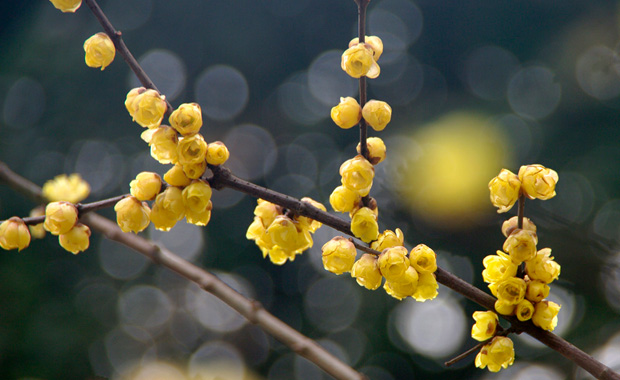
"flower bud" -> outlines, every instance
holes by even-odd
[[[202,125],[202,115],[200,106],[196,103],[183,103],[169,116],[170,125],[182,135],[187,136],[198,133]]]
[[[178,160],[177,146],[178,142],[178,136],[176,131],[172,128],[168,126],[161,126],[148,132],[154,131],[151,136],[148,142],[151,149],[151,156],[160,163],[163,164],[176,163]]]
[[[401,230],[398,228],[394,231],[386,230],[380,234],[376,240],[371,243],[371,248],[381,252],[385,249],[397,246],[404,246],[404,236]]]
[[[523,322],[528,320],[532,318],[535,309],[533,304],[528,300],[527,299],[523,299],[522,301],[517,304],[514,312],[518,319]]]
[[[80,174],[74,173],[70,175],[62,174],[55,177],[52,180],[46,181],[42,188],[42,195],[49,201],[66,201],[75,204],[86,198],[90,192],[90,185],[78,175]]]
[[[133,120],[138,107],[138,102],[136,101],[140,98],[138,96],[146,91],[146,87],[137,87],[130,90],[127,94],[125,102],[125,106]]]
[[[553,170],[538,164],[533,165],[525,165],[521,167],[518,173],[518,176],[521,183],[522,192],[530,199],[537,199],[546,200],[556,196],[555,187],[559,178],[557,173]]]
[[[67,202],[61,201],[59,202],[52,202],[47,205],[45,213],[46,217],[44,223],[44,228],[54,235],[58,235],[66,233],[77,223],[78,217],[78,209],[72,204]]]
[[[150,215],[151,211],[146,202],[142,202],[133,196],[131,196],[118,201],[114,207],[117,217],[117,223],[123,232],[132,232],[137,233],[144,230],[150,224]]]
[[[206,160],[208,164],[213,165],[220,165],[225,163],[229,159],[230,154],[227,148],[222,141],[216,141],[208,144],[206,155]]]
[[[361,258],[354,263],[351,272],[351,276],[355,278],[358,284],[370,290],[375,290],[381,285],[382,277],[378,264],[377,257],[370,254],[363,254]]]
[[[490,344],[483,346],[480,352],[476,357],[475,362],[476,367],[483,369],[487,367],[490,372],[497,372],[503,368],[506,368],[514,363],[514,346],[511,339],[503,336],[495,336]]]
[[[326,243],[322,246],[322,260],[324,268],[328,271],[338,275],[351,271],[354,264],[357,252],[353,243],[347,239],[341,236],[337,236]]]
[[[351,47],[343,53],[341,61],[341,68],[349,75],[354,78],[359,78],[366,75],[369,78],[376,78],[380,73],[380,69],[373,57],[374,53],[371,46],[366,44],[358,44]]]
[[[421,273],[425,272],[430,273],[437,271],[436,254],[432,249],[427,246],[423,244],[419,244],[411,250],[409,257],[411,265],[419,272]]]
[[[375,61],[378,61],[380,57],[383,52],[383,45],[382,41],[379,37],[375,36],[365,36],[365,43],[371,47],[373,51],[373,57]],[[349,48],[359,44],[359,39],[360,38],[356,37],[349,42]]]
[[[83,47],[85,51],[85,61],[87,66],[95,68],[101,67],[103,71],[107,66],[111,64],[114,59],[116,50],[114,44],[107,34],[101,32],[92,36],[85,41]]]
[[[343,129],[348,129],[358,124],[362,117],[361,112],[361,108],[359,104],[355,98],[349,97],[340,97],[340,103],[331,109],[331,117],[334,122],[338,126]]]
[[[359,195],[364,196],[368,195],[374,178],[374,168],[371,163],[366,160],[363,156],[357,154],[357,156],[344,162],[341,166],[339,172],[342,177],[341,179],[342,185],[359,193]]]
[[[561,306],[553,302],[549,301],[541,301],[534,306],[535,309],[532,318],[532,322],[537,326],[545,330],[549,331],[553,331],[557,325],[558,318],[557,315],[561,307]]]
[[[398,282],[404,275],[407,269],[411,265],[407,257],[407,249],[402,246],[397,246],[395,247],[385,249],[378,257],[378,265],[381,273],[386,280],[392,282]]]
[[[181,190],[176,187],[168,187],[165,191],[159,194],[156,198],[152,208],[150,218],[157,230],[168,231],[180,220],[185,216],[185,209]]]
[[[135,179],[130,182],[130,191],[131,195],[141,201],[145,201],[154,199],[160,192],[162,184],[161,178],[158,173],[148,172],[142,172],[137,175]]]
[[[16,217],[12,217],[0,224],[0,247],[6,250],[18,249],[20,251],[29,246],[31,239],[30,231],[22,219]]]
[[[369,160],[371,164],[376,165],[381,162],[386,158],[386,148],[385,144],[381,138],[377,137],[369,137],[367,140],[367,145]],[[361,154],[361,146],[359,142],[356,149],[358,154]]]
[[[495,177],[489,182],[488,187],[490,191],[490,198],[491,202],[494,206],[499,208],[497,212],[502,213],[506,212],[511,209],[519,197],[521,185],[521,183],[518,176],[506,169],[502,169],[497,177]]]
[[[540,302],[544,299],[549,295],[550,289],[549,285],[541,281],[535,280],[527,281],[527,288],[525,298],[529,300],[534,303]]]
[[[81,6],[82,0],[50,0],[50,1],[54,6],[56,8],[60,10],[65,13],[69,12],[73,13]]]
[[[438,294],[438,284],[435,277],[434,273],[426,272],[422,272],[418,274],[418,286],[415,292],[412,297],[418,302],[423,302],[434,299]]]
[[[397,299],[401,300],[406,297],[413,296],[417,290],[419,278],[418,272],[412,267],[408,267],[403,276],[396,282],[386,281],[384,285],[384,289],[388,294]]]
[[[89,238],[91,234],[89,227],[83,224],[78,223],[66,233],[59,235],[59,242],[62,247],[66,250],[74,254],[84,251],[89,247]]]
[[[191,180],[187,177],[183,170],[183,166],[177,163],[170,169],[164,174],[164,179],[169,185],[177,187],[184,187],[190,184]]]
[[[155,128],[159,127],[167,108],[167,104],[165,100],[165,96],[161,95],[156,91],[152,89],[147,89],[141,93],[133,100],[132,104],[135,108],[133,117],[136,122],[143,127],[148,128]]]
[[[504,236],[507,237],[516,229],[518,228],[518,216],[514,216],[504,222],[501,229]],[[536,227],[534,223],[528,218],[523,217],[523,229],[531,232],[536,234]]]
[[[351,222],[351,230],[354,235],[363,241],[367,243],[377,239],[378,235],[378,229],[377,218],[373,211],[366,207],[361,207],[353,216]]]
[[[177,146],[177,157],[179,162],[183,165],[198,164],[205,160],[207,149],[207,144],[201,134],[196,134],[179,139]]]
[[[516,305],[507,303],[506,301],[498,299],[494,304],[494,308],[496,312],[502,315],[513,315],[516,308]]]
[[[212,204],[210,200],[212,192],[210,185],[206,181],[200,180],[194,180],[191,184],[183,189],[182,194],[184,204],[185,206],[187,222],[198,225],[206,225],[210,219]]]
[[[355,191],[343,186],[337,186],[333,191],[330,196],[329,200],[332,207],[334,211],[341,212],[349,212],[353,210],[359,203],[361,199],[360,195]]]
[[[362,115],[365,120],[375,131],[382,131],[387,125],[391,121],[392,109],[386,102],[382,101],[374,100],[369,100],[364,106],[362,110]]]
[[[472,338],[478,341],[482,342],[489,339],[494,336],[498,325],[498,316],[495,312],[491,311],[477,311],[473,313],[473,317],[476,322],[472,327],[471,334]]]
[[[526,230],[516,229],[508,237],[504,243],[503,247],[504,251],[508,252],[512,261],[519,265],[521,262],[530,260],[536,256],[536,245],[538,241],[536,234]]]

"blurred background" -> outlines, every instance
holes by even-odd
[[[504,167],[516,172],[522,164],[540,163],[560,173],[556,197],[548,201],[527,201],[524,213],[539,226],[539,247],[550,247],[563,270],[559,281],[552,284],[550,299],[562,304],[556,333],[620,371],[620,153],[620,64],[617,47],[620,3],[613,1],[495,1],[371,0],[367,32],[383,39],[386,53],[380,58],[381,76],[369,82],[369,97],[389,102],[394,110],[392,123],[380,135],[388,146],[388,160],[378,165],[371,195],[380,203],[380,229],[402,228],[409,248],[423,242],[436,250],[441,266],[486,290],[481,277],[482,259],[502,247],[501,223],[517,211],[499,216],[489,202],[487,183]],[[358,132],[336,128],[328,114],[341,96],[357,96],[357,83],[340,69],[340,55],[356,32],[356,7],[352,0],[259,0],[211,1],[107,0],[100,4],[135,56],[173,106],[194,101],[202,105],[206,141],[223,140],[232,152],[228,165],[238,176],[297,197],[309,196],[327,205],[330,192],[339,184],[338,165],[355,154]],[[155,379],[328,379],[320,370],[250,324],[218,300],[122,246],[93,235],[90,250],[74,256],[61,249],[53,236],[34,242],[26,251],[0,253],[0,379]],[[238,291],[261,302],[270,311],[373,379],[589,379],[564,357],[526,337],[515,337],[516,365],[495,375],[473,367],[473,356],[446,370],[442,363],[475,344],[469,334],[476,306],[442,286],[433,302],[397,301],[380,290],[368,292],[347,275],[336,276],[322,269],[319,247],[336,234],[325,226],[314,235],[315,247],[282,267],[271,265],[245,236],[256,200],[226,189],[214,194],[212,221],[205,229],[181,223],[165,234],[151,228],[144,234],[215,274]],[[103,72],[84,65],[83,41],[101,29],[85,5],[74,14],[63,14],[44,1],[1,3],[0,11],[0,160],[39,185],[61,173],[80,173],[93,187],[87,202],[128,192],[128,182],[144,169],[164,173],[168,168],[154,161],[124,106],[125,94],[138,84],[120,56]],[[35,204],[4,187],[0,189],[0,218],[26,216]]]

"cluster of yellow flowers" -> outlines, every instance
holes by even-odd
[[[282,265],[288,260],[293,261],[296,255],[313,246],[312,234],[323,224],[304,216],[295,215],[289,216],[282,207],[259,198],[254,213],[254,219],[247,231],[246,238],[254,241],[261,250],[265,259],[268,255],[273,264]],[[322,204],[306,197],[300,200],[324,211],[327,210]]]
[[[407,297],[412,297],[418,301],[422,302],[436,297],[438,286],[434,274],[437,268],[435,251],[421,243],[409,252],[403,245],[404,237],[400,228],[395,231],[385,230],[376,240],[371,243],[371,248],[381,252],[381,255],[364,254],[356,262],[356,246],[348,239],[338,236],[327,242],[322,248],[322,260],[325,269],[338,275],[349,272],[355,278],[359,285],[371,290],[378,289],[385,277],[384,289],[388,294],[400,300]]]
[[[502,232],[506,239],[503,246],[503,251],[498,250],[496,255],[490,255],[484,258],[483,263],[485,268],[482,273],[484,281],[488,283],[492,294],[496,297],[495,312],[504,315],[514,315],[521,321],[531,320],[536,326],[551,332],[557,324],[557,315],[561,306],[545,299],[550,291],[549,284],[558,278],[560,271],[560,265],[552,259],[550,247],[537,250],[538,238],[535,224],[527,218],[523,218],[519,227],[519,216],[514,216],[502,224]],[[536,164],[522,166],[517,175],[506,169],[502,169],[497,177],[492,179],[489,184],[491,202],[502,212],[508,211],[521,196],[531,199],[549,199],[556,195],[555,188],[559,177],[555,171]],[[499,317],[492,311],[474,313],[475,324],[472,329],[472,338],[483,341],[493,338],[492,342],[484,346],[476,359],[476,366],[495,372],[512,364],[514,360],[514,351],[512,341],[506,337],[495,336]]]

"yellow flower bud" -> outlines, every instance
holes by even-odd
[[[138,105],[137,101],[139,98],[138,96],[146,91],[146,87],[137,87],[139,88],[134,88],[128,92],[126,98],[125,102],[125,106],[133,120],[137,111]]]
[[[307,229],[309,232],[313,233],[321,227],[322,223],[307,217],[303,216],[298,216],[294,219],[299,222],[299,226],[303,229]],[[327,211],[326,210],[325,206],[319,202],[312,199],[308,197],[302,197],[301,201],[309,204],[323,211]]]
[[[177,146],[177,154],[178,160],[182,165],[199,164],[205,160],[207,149],[207,144],[201,134],[196,134],[179,139]]]
[[[210,185],[205,180],[194,180],[191,184],[183,189],[182,194],[184,204],[185,206],[187,222],[198,225],[206,225],[210,219],[212,204],[210,200],[212,192]]]
[[[165,191],[159,194],[156,198],[152,208],[150,218],[157,230],[168,231],[180,220],[185,216],[185,209],[181,190],[176,187],[168,187]]]
[[[553,257],[550,256],[551,252],[551,248],[545,248],[538,251],[535,257],[531,260],[526,262],[526,272],[531,280],[538,280],[544,283],[549,284],[558,278],[560,274],[561,268],[557,262],[553,261]]]
[[[200,226],[205,226],[209,223],[211,216],[212,207],[212,203],[210,200],[205,208],[205,209],[199,212],[196,212],[192,210],[186,210],[186,218],[189,223]]]
[[[135,179],[130,182],[130,191],[131,195],[141,201],[151,200],[155,198],[159,193],[161,189],[162,183],[161,178],[158,173],[150,172],[142,172],[137,175]]]
[[[376,290],[381,284],[383,278],[379,269],[377,258],[376,256],[369,254],[364,254],[361,258],[354,263],[351,272],[351,276],[355,278],[358,284],[370,290]]]
[[[480,352],[476,357],[475,362],[476,367],[483,369],[487,367],[490,372],[497,372],[503,368],[506,368],[514,363],[514,346],[512,340],[509,338],[501,336],[495,336],[490,344],[483,346]]]
[[[177,148],[178,140],[177,132],[172,128],[168,126],[162,126],[153,130],[149,143],[151,150],[151,156],[161,164],[165,164],[176,163],[178,160]]]
[[[89,239],[91,232],[88,226],[78,223],[66,233],[59,235],[59,242],[61,246],[66,250],[74,254],[84,251],[89,248]]]
[[[373,182],[374,174],[374,168],[371,163],[366,160],[363,156],[357,154],[357,156],[344,162],[341,166],[339,172],[342,177],[341,179],[342,185],[359,193],[359,195],[364,196],[368,195]]]
[[[419,244],[411,250],[409,257],[411,265],[420,273],[427,272],[433,273],[437,270],[436,254],[432,249],[427,246],[423,244]]]
[[[502,169],[497,177],[495,177],[489,182],[488,187],[490,191],[490,198],[491,202],[494,206],[499,208],[497,212],[502,213],[506,212],[511,209],[518,199],[520,193],[521,183],[517,175],[506,169]]]
[[[371,248],[381,252],[385,249],[397,246],[404,246],[404,236],[401,230],[398,227],[395,231],[387,230],[380,234],[376,240],[371,243]]]
[[[64,174],[59,175],[48,181],[42,186],[42,195],[49,201],[66,201],[75,204],[86,198],[90,192],[90,187],[88,183],[82,179],[80,175],[76,173],[74,173],[68,176]]]
[[[358,44],[351,47],[343,53],[341,61],[341,68],[349,75],[354,78],[359,78],[366,75],[369,78],[376,78],[380,73],[380,69],[373,57],[374,53],[371,46],[367,44]]]
[[[518,173],[518,177],[521,183],[522,192],[530,199],[537,199],[546,200],[556,196],[555,187],[559,178],[557,173],[553,170],[538,164],[533,165],[525,165],[521,167]]]
[[[485,268],[482,273],[483,279],[485,282],[490,283],[500,282],[508,278],[516,276],[518,266],[512,261],[508,255],[501,251],[497,251],[497,255],[492,255],[486,256],[483,260],[483,264]]]
[[[541,301],[534,306],[535,309],[532,318],[532,322],[537,326],[545,330],[549,331],[553,331],[557,325],[558,318],[557,316],[561,307],[561,306],[553,302],[549,301]]]
[[[501,229],[504,236],[507,237],[516,229],[518,228],[518,216],[514,216],[504,222]],[[536,227],[534,223],[528,218],[523,217],[523,229],[531,232],[536,234]]]
[[[225,163],[229,159],[230,154],[227,148],[222,141],[216,141],[208,144],[206,155],[206,160],[208,164],[213,165],[220,165]]]
[[[497,283],[493,283],[489,285],[489,287],[493,295],[497,297],[500,300],[512,305],[516,305],[524,299],[527,287],[526,283],[522,278],[512,277]]]
[[[35,225],[30,225],[28,226],[30,233],[31,237],[37,239],[42,239],[45,235],[45,230],[43,226],[43,222]],[[39,206],[33,209],[32,209],[29,215],[31,217],[37,217],[45,215],[45,209],[43,206]]]
[[[472,338],[478,341],[482,342],[489,339],[494,336],[498,325],[498,316],[495,312],[491,311],[477,311],[473,313],[473,317],[476,322],[472,327],[471,334]]]
[[[137,96],[132,103],[135,108],[133,117],[136,122],[143,127],[152,129],[159,127],[167,109],[167,105],[165,100],[165,96],[161,95],[156,91],[152,89],[147,89]]]
[[[374,100],[369,100],[364,106],[362,110],[362,115],[364,119],[375,131],[382,131],[387,125],[391,121],[392,109],[386,102],[382,101]]]
[[[413,296],[418,302],[423,302],[434,299],[438,294],[438,284],[435,277],[434,273],[427,272],[419,273],[418,286]]]
[[[190,184],[191,180],[187,177],[183,170],[182,164],[176,164],[164,174],[164,179],[169,185],[177,187],[184,187]]]
[[[516,308],[516,305],[507,303],[506,301],[502,300],[497,300],[495,303],[494,307],[496,312],[502,315],[513,315]]]
[[[351,222],[351,230],[356,237],[367,243],[377,239],[378,235],[378,230],[377,217],[373,211],[366,207],[361,207],[353,216]]]
[[[29,246],[31,239],[30,231],[22,219],[16,217],[12,217],[0,224],[0,247],[6,250],[18,249],[20,251]]]
[[[397,246],[395,247],[387,248],[378,256],[378,265],[381,273],[386,280],[392,282],[397,282],[404,276],[406,271],[409,267],[410,263],[407,257],[407,249],[402,246]]]
[[[373,56],[375,61],[378,61],[383,51],[383,45],[382,41],[379,37],[375,36],[365,36],[365,43],[371,47],[373,51],[374,55]],[[349,48],[359,44],[359,39],[360,38],[356,37],[349,42]]]
[[[202,125],[202,120],[201,107],[196,103],[183,103],[169,116],[170,125],[182,135],[186,136],[198,133]]]
[[[78,217],[78,209],[72,204],[67,202],[61,201],[59,202],[52,202],[47,205],[45,213],[46,217],[44,223],[44,228],[54,235],[58,235],[66,233],[77,223]]]
[[[50,1],[54,6],[56,8],[66,13],[70,12],[72,13],[74,12],[81,6],[82,0],[50,0]]]
[[[381,138],[377,137],[369,137],[367,140],[367,146],[368,150],[369,160],[371,164],[376,165],[381,162],[386,158],[386,148],[385,144]],[[361,146],[359,142],[356,149],[358,154],[361,154]]]
[[[419,273],[412,267],[408,267],[404,275],[396,282],[386,281],[384,285],[384,290],[391,296],[400,300],[407,297],[412,296],[416,293],[418,285],[419,277]]]
[[[355,191],[343,186],[337,186],[330,195],[329,201],[334,211],[341,212],[349,212],[353,210],[359,203],[361,199],[360,195]]]
[[[357,251],[353,243],[347,239],[341,236],[337,236],[326,243],[322,246],[322,260],[324,268],[328,271],[338,275],[351,271],[355,261]]]
[[[110,65],[114,59],[116,50],[114,44],[107,34],[101,32],[92,36],[85,41],[83,46],[85,53],[85,61],[87,66],[95,68],[101,67],[101,70]]]
[[[291,251],[294,250],[297,243],[297,237],[298,233],[294,222],[288,217],[284,215],[278,215],[267,229],[267,233],[270,237],[272,242],[287,251]]]
[[[508,252],[512,261],[519,265],[521,262],[531,260],[537,254],[536,245],[538,241],[536,234],[526,230],[517,229],[505,240],[503,247],[504,251]]]
[[[207,167],[207,163],[204,160],[197,163],[187,164],[182,165],[182,167],[183,171],[188,178],[193,179],[197,179],[201,177],[204,173]]]
[[[117,217],[117,223],[123,232],[132,232],[137,233],[144,230],[149,224],[151,211],[146,202],[142,202],[133,196],[131,196],[118,201],[114,207]]]
[[[532,318],[532,317],[534,313],[534,306],[529,300],[525,299],[522,300],[522,301],[517,304],[514,312],[517,317],[520,321],[526,321]]]
[[[355,98],[349,97],[340,97],[340,103],[331,109],[331,117],[334,122],[338,126],[343,129],[348,129],[358,124],[362,116],[361,112],[361,108],[359,104]]]
[[[531,280],[527,282],[527,288],[525,298],[529,300],[534,303],[540,302],[544,299],[549,295],[550,289],[549,285],[541,281],[535,280]]]

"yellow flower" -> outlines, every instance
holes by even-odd
[[[178,160],[182,165],[197,164],[205,160],[205,158],[207,151],[207,144],[201,134],[196,134],[182,138],[178,141],[177,148],[177,154]]]
[[[366,142],[368,150],[369,160],[371,164],[376,165],[381,162],[386,158],[386,148],[385,144],[381,138],[377,137],[369,137]],[[361,146],[359,142],[356,148],[358,154],[361,154]]]
[[[404,274],[397,282],[386,281],[384,285],[384,290],[391,296],[400,300],[407,297],[412,296],[416,293],[418,287],[419,275],[417,271],[412,267],[408,267]]]
[[[529,300],[534,303],[542,301],[544,299],[549,295],[550,289],[549,285],[541,281],[535,280],[531,280],[527,282],[527,288],[525,298]]]
[[[282,211],[280,207],[272,203],[262,199],[257,199],[257,205],[254,211],[254,215],[260,217],[264,225],[268,227]]]
[[[377,239],[378,235],[378,230],[377,217],[373,211],[366,207],[361,207],[353,216],[351,222],[351,230],[354,235],[363,241],[367,243]]]
[[[150,217],[156,229],[164,231],[168,231],[180,220],[185,216],[185,209],[181,190],[176,187],[168,187],[165,191],[159,194],[156,198],[152,208]]]
[[[209,222],[211,217],[212,203],[210,200],[204,210],[198,212],[191,210],[186,210],[186,218],[189,223],[199,226],[206,226]]]
[[[66,13],[70,12],[72,13],[74,12],[81,6],[82,0],[50,0],[50,1],[54,6],[56,8]]]
[[[508,278],[516,276],[518,266],[512,261],[508,255],[501,251],[497,251],[497,255],[492,255],[486,256],[483,260],[483,264],[485,268],[482,273],[483,279],[485,282],[490,283],[500,282]]]
[[[525,165],[521,167],[518,173],[518,176],[521,183],[522,192],[530,199],[537,199],[546,200],[556,196],[555,187],[559,178],[557,173],[553,170],[538,164],[533,165]]]
[[[374,53],[371,46],[367,44],[358,44],[349,48],[343,53],[341,61],[341,68],[349,75],[354,78],[359,78],[366,75],[369,78],[376,78],[380,73],[380,69],[374,58]]]
[[[66,201],[72,203],[77,203],[86,198],[90,193],[90,185],[78,175],[80,174],[74,173],[68,176],[64,174],[59,175],[48,181],[42,186],[42,193],[45,198],[50,201]]]
[[[134,88],[127,93],[125,102],[125,106],[133,120],[135,118],[135,114],[137,110],[138,105],[137,100],[139,99],[139,95],[146,91],[146,87],[138,87]]]
[[[107,34],[101,32],[92,36],[85,41],[83,46],[85,53],[85,61],[87,66],[95,68],[101,67],[101,70],[110,65],[114,59],[116,50],[114,44]]]
[[[521,183],[517,175],[506,169],[502,169],[497,177],[495,177],[489,182],[488,187],[490,191],[490,198],[491,202],[494,206],[499,208],[497,212],[502,213],[506,212],[511,209],[518,199],[520,193]]]
[[[522,301],[524,298],[527,287],[526,283],[522,278],[512,277],[507,279],[500,282],[490,284],[489,287],[493,295],[497,297],[499,300],[503,301],[508,304],[515,305]]]
[[[182,167],[183,171],[188,178],[193,179],[197,179],[201,177],[204,173],[207,167],[207,164],[205,160],[201,161],[197,163],[187,164],[182,165]]]
[[[377,257],[370,254],[364,254],[361,258],[354,263],[351,272],[351,276],[355,278],[358,284],[370,290],[376,290],[381,285],[382,277],[378,264]]]
[[[394,231],[390,230],[386,230],[377,237],[376,241],[371,242],[371,248],[381,252],[385,249],[397,246],[404,246],[404,236],[401,230],[398,228]]]
[[[324,268],[328,271],[338,275],[351,271],[355,261],[357,251],[353,243],[347,239],[341,236],[337,236],[326,243],[322,246],[322,260]]]
[[[212,190],[209,184],[203,180],[194,180],[191,184],[183,189],[182,194],[184,204],[185,206],[187,222],[198,225],[206,225],[210,218],[212,206],[210,199],[212,194]]]
[[[476,340],[482,342],[489,339],[494,336],[497,328],[498,322],[498,316],[495,312],[491,311],[477,311],[473,313],[473,317],[476,322],[472,327],[471,336]]]
[[[59,242],[62,247],[66,250],[74,254],[84,251],[89,247],[89,239],[91,232],[88,226],[78,223],[66,233],[59,235]]]
[[[32,238],[38,239],[42,239],[45,235],[45,230],[43,226],[43,222],[35,225],[29,225],[28,227]],[[29,216],[34,217],[45,216],[45,208],[42,206],[38,206],[31,210]]]
[[[162,183],[161,178],[158,173],[150,172],[142,172],[137,175],[135,179],[130,182],[130,191],[131,195],[141,201],[151,200],[155,198],[159,193],[161,189]]]
[[[538,241],[536,234],[526,230],[515,229],[508,237],[505,241],[503,247],[504,251],[508,252],[512,260],[516,264],[533,259],[536,255],[536,245]]]
[[[357,205],[361,199],[360,195],[355,191],[343,186],[339,186],[334,189],[330,195],[329,200],[333,210],[339,212],[349,212],[353,210]]]
[[[161,164],[165,164],[176,163],[178,160],[177,148],[178,140],[177,132],[172,128],[168,126],[162,126],[155,129],[147,131],[152,133],[148,142],[151,149],[151,156]]]
[[[538,251],[535,257],[531,260],[526,262],[526,272],[531,280],[538,280],[544,283],[548,284],[555,280],[559,277],[561,269],[560,265],[550,256],[551,252],[551,248],[545,248]]]
[[[405,274],[410,265],[410,263],[407,257],[407,249],[402,246],[397,246],[395,247],[387,248],[378,256],[378,265],[381,273],[386,280],[392,282],[398,282]]]
[[[557,325],[558,318],[557,315],[561,307],[561,306],[553,302],[549,301],[541,301],[535,305],[535,309],[534,313],[532,317],[532,322],[537,326],[545,330],[549,331],[553,331]]]
[[[144,230],[149,224],[151,211],[146,202],[142,202],[133,196],[131,196],[118,201],[114,207],[117,217],[117,223],[123,232],[132,232],[137,233]]]
[[[361,108],[359,104],[355,98],[351,97],[340,97],[340,103],[331,109],[331,117],[334,122],[338,126],[343,129],[348,129],[358,124],[362,117],[361,112]]]
[[[427,272],[431,273],[437,271],[436,254],[432,249],[427,246],[423,244],[419,244],[410,251],[409,257],[411,265],[420,273]]]
[[[186,136],[198,133],[202,125],[202,115],[200,106],[196,103],[183,103],[169,116],[170,125],[180,133],[181,135]]]
[[[483,369],[487,367],[490,372],[497,372],[503,368],[506,368],[514,363],[514,346],[512,340],[509,338],[501,336],[495,336],[490,344],[483,346],[480,352],[476,357],[475,362],[476,367]]]
[[[373,100],[369,100],[364,106],[362,110],[362,115],[364,119],[375,131],[382,131],[387,125],[391,120],[392,111],[391,107],[387,103],[383,101]]]
[[[59,202],[51,202],[46,206],[45,215],[44,228],[54,235],[58,235],[66,233],[77,223],[78,217],[78,209],[72,204],[67,202],[61,201]]]
[[[294,222],[288,216],[282,215],[278,215],[267,229],[267,233],[274,244],[279,246],[285,250],[290,251],[294,250],[297,244],[297,229]]]
[[[309,232],[313,233],[321,227],[322,223],[312,219],[301,215],[294,218],[299,222],[299,226],[303,229],[307,229]],[[316,208],[317,208],[323,211],[327,211],[326,210],[325,206],[319,202],[312,199],[308,197],[302,197],[301,201],[309,204]]]
[[[362,196],[367,196],[372,186],[374,175],[374,168],[371,163],[366,160],[363,156],[357,154],[357,156],[344,162],[340,168],[339,173],[342,177],[341,179],[342,185],[357,192]]]
[[[256,244],[261,250],[264,258],[267,255],[269,250],[274,246],[269,236],[266,232],[266,226],[263,222],[260,217],[256,216],[253,221],[250,225],[246,233],[246,238],[249,240],[254,240]]]
[[[29,246],[31,239],[30,231],[22,219],[16,217],[12,217],[0,224],[0,247],[6,250],[18,249],[20,251]]]
[[[183,170],[182,164],[176,164],[164,174],[164,179],[169,185],[179,187],[184,187],[190,184],[191,180],[187,177]]]
[[[378,61],[383,51],[383,45],[382,41],[379,37],[375,36],[365,36],[365,43],[371,47],[373,51],[373,56],[375,61]],[[350,41],[348,47],[352,47],[359,44],[359,38],[357,37]]]
[[[167,109],[167,105],[165,100],[165,96],[161,95],[156,91],[152,89],[147,89],[138,95],[131,103],[133,107],[133,114],[130,112],[137,123],[143,127],[152,129],[159,127]]]
[[[419,273],[418,286],[413,296],[418,302],[423,302],[434,299],[438,294],[438,285],[434,273],[427,272]]]
[[[520,321],[526,321],[532,318],[535,308],[534,310],[534,305],[529,300],[525,299],[522,300],[522,301],[517,304],[514,312],[517,317]]]
[[[225,163],[229,159],[230,154],[227,148],[223,142],[219,141],[216,141],[208,144],[206,155],[206,160],[208,164],[213,165],[220,165]]]
[[[504,236],[507,237],[516,229],[518,228],[518,216],[514,216],[504,222],[501,229]],[[535,234],[536,232],[536,227],[534,223],[528,218],[523,217],[523,229],[531,232]]]
[[[516,305],[507,303],[506,301],[498,299],[495,303],[494,306],[496,312],[502,315],[513,315],[516,308]]]

